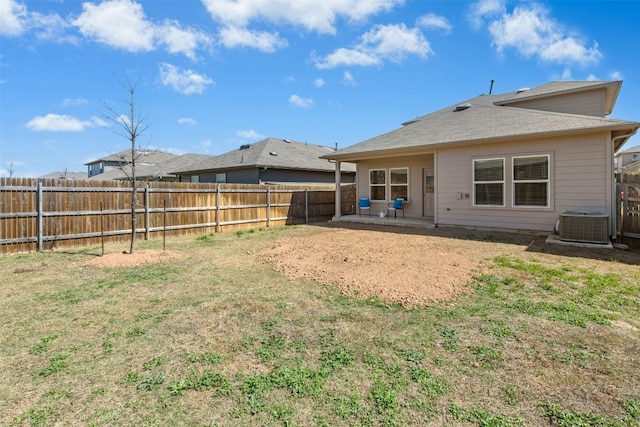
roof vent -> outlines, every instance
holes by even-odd
[[[244,144],[240,146],[240,150],[249,149],[251,145],[249,144]]]
[[[276,156],[278,155],[277,152],[272,151],[268,153],[272,156]]]
[[[525,92],[530,90],[530,88],[526,87],[518,89],[516,93],[520,93]]]
[[[463,111],[468,109],[472,106],[471,105],[470,103],[463,103],[465,104],[460,104],[455,107],[454,111]]]

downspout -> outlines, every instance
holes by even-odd
[[[620,206],[616,206],[617,197],[617,193],[616,180],[612,178],[612,198],[611,205],[614,209],[612,211],[612,217],[614,217],[610,219],[611,224],[612,234],[616,240],[617,238],[617,210]],[[625,138],[629,138],[637,133],[637,129],[632,132],[627,134],[617,136],[611,139],[612,149],[616,145],[613,143],[617,140]],[[615,151],[611,154],[615,155]],[[612,168],[613,166],[613,160],[612,163]],[[615,171],[614,174],[615,178]]]
[[[339,218],[342,216],[341,213],[341,163],[338,159],[335,162],[335,218]]]

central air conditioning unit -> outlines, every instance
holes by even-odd
[[[560,240],[567,241],[590,243],[600,243],[605,244],[609,243],[608,224],[609,220],[608,216],[598,212],[578,211],[567,211],[560,214],[559,229],[559,234]]]

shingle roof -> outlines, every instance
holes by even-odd
[[[172,172],[179,173],[194,173],[206,171],[225,170],[240,168],[259,168],[266,167],[271,168],[320,171],[335,171],[335,164],[319,157],[334,152],[333,148],[311,144],[296,142],[275,138],[268,138],[253,144],[248,144],[229,152],[215,157],[202,160],[182,168],[177,168]],[[342,171],[355,171],[355,165],[343,165]]]
[[[166,152],[158,150],[142,150],[138,149],[136,152],[137,158],[136,162],[141,163],[156,164],[177,156],[176,155]],[[105,157],[93,160],[89,162],[85,163],[85,165],[93,164],[102,161],[130,162],[131,158],[131,150],[123,150],[123,151],[109,155]]]
[[[78,180],[83,180],[87,179],[87,172],[77,172],[59,171],[55,171],[41,176],[38,178],[45,179],[57,179]]]
[[[530,137],[537,137],[552,134],[575,133],[611,129],[637,128],[640,124],[635,122],[582,115],[552,112],[495,105],[514,98],[520,94],[513,92],[501,95],[482,95],[407,122],[401,128],[372,138],[340,150],[335,153],[324,156],[326,158],[344,160],[354,160],[363,155],[381,155],[388,152],[408,151],[418,148],[435,148],[444,145],[461,144],[520,139]]]
[[[136,176],[141,179],[153,180],[170,178],[174,178],[177,176],[171,172],[175,169],[185,167],[196,162],[213,156],[198,154],[186,154],[179,156],[173,156],[156,164],[148,164],[148,162],[136,165]],[[131,175],[131,166],[127,165],[120,169],[113,169],[101,174],[95,175],[90,178],[92,180],[127,180]]]

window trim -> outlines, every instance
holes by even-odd
[[[487,158],[482,158],[472,159],[472,206],[477,207],[485,208],[496,207],[506,207],[506,164],[506,157],[489,157]],[[484,161],[488,161],[491,160],[500,160],[502,163],[502,180],[498,181],[476,181],[475,174],[475,168],[476,162]],[[502,203],[498,205],[499,204],[476,204],[476,184],[480,183],[485,184],[502,184]]]
[[[390,201],[395,200],[391,197],[392,193],[392,187],[406,187],[406,195],[405,202],[408,202],[410,198],[410,172],[409,167],[396,167],[388,169],[389,181],[389,195]],[[392,171],[396,171],[399,170],[405,170],[406,172],[407,182],[403,184],[392,184],[391,179]]]
[[[373,168],[368,170],[369,197],[371,201],[387,201],[388,194],[387,187],[387,169],[383,168]],[[382,171],[384,172],[384,184],[372,184],[371,179],[371,172]],[[383,187],[385,191],[384,199],[374,199],[372,189],[374,187]]]
[[[521,209],[519,208],[528,209],[545,209],[550,208],[551,204],[550,186],[551,180],[551,158],[550,154],[536,154],[532,155],[515,155],[511,157],[511,207]],[[515,176],[515,159],[531,158],[535,158],[537,157],[545,157],[547,160],[547,178],[543,180],[536,180],[532,179],[524,180],[517,180]],[[515,188],[517,183],[546,183],[546,205],[516,205],[516,190]]]

